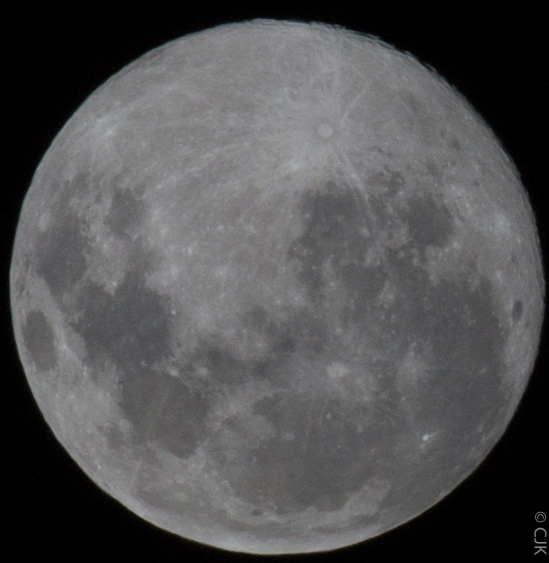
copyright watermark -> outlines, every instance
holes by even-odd
[[[534,555],[548,555],[547,548],[547,532],[546,528],[542,527],[537,527],[534,531]],[[546,518],[546,513],[542,511],[537,511],[534,516],[535,520],[538,524],[545,522]]]

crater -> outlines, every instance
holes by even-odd
[[[512,318],[513,322],[517,322],[521,319],[523,312],[523,306],[522,301],[518,300],[514,302],[512,312]]]
[[[57,362],[54,333],[45,316],[41,311],[31,311],[27,317],[25,324],[22,329],[23,338],[27,349],[32,359],[39,370],[44,371],[52,369],[56,366]]]

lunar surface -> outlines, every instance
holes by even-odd
[[[59,133],[39,165],[21,211],[11,267],[11,300],[16,341],[33,395],[55,436],[92,480],[129,509],[155,525],[195,541],[234,551],[271,554],[328,550],[359,542],[394,528],[438,502],[475,469],[502,435],[518,404],[535,361],[544,304],[544,285],[535,220],[518,174],[487,125],[451,86],[416,60],[371,37],[324,25],[256,20],[195,33],[155,49],[116,74],[88,98]]]

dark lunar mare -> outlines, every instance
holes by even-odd
[[[38,270],[63,308],[73,301],[73,328],[83,337],[93,373],[99,374],[103,360],[113,361],[119,370],[120,405],[132,424],[138,445],[155,442],[177,456],[189,456],[206,436],[210,405],[208,391],[229,392],[254,379],[264,379],[273,385],[274,395],[256,402],[253,411],[271,423],[277,434],[250,448],[246,427],[238,417],[226,421],[222,434],[209,436],[211,461],[222,469],[236,495],[256,506],[252,515],[260,516],[267,509],[284,515],[313,506],[322,511],[339,510],[356,490],[383,477],[392,484],[382,507],[397,524],[404,516],[417,514],[417,506],[428,505],[441,490],[450,489],[462,474],[478,442],[478,433],[497,426],[499,405],[507,404],[505,387],[501,384],[502,354],[506,340],[494,308],[493,290],[488,280],[480,279],[476,286],[464,274],[432,284],[417,257],[424,256],[427,245],[442,246],[451,239],[454,227],[449,213],[428,195],[417,196],[401,207],[393,199],[406,187],[401,174],[384,170],[369,180],[386,190],[383,196],[372,195],[367,203],[347,185],[330,181],[322,189],[305,191],[299,207],[304,228],[302,234],[288,246],[288,256],[310,302],[284,322],[273,319],[268,310],[256,305],[241,315],[242,325],[262,334],[270,347],[261,358],[246,362],[237,358],[215,334],[204,335],[176,378],[162,370],[162,362],[173,357],[169,299],[146,288],[147,257],[143,251],[134,251],[131,268],[113,295],[90,281],[82,281],[89,244],[75,216],[69,215],[38,241]],[[376,381],[370,400],[347,406],[341,397],[328,395],[314,380],[326,377],[325,367],[336,361],[346,365],[353,359],[353,379],[373,373]],[[346,293],[338,323],[349,333],[367,337],[386,358],[356,357],[357,340],[350,344],[331,331],[328,317],[330,309],[326,264]],[[53,334],[41,312],[30,313],[23,333],[35,361],[44,368],[54,365]],[[106,223],[120,237],[134,236],[143,211],[138,201],[117,190]],[[378,264],[366,265],[366,252],[379,231],[404,220],[412,243],[398,250],[387,248]],[[417,381],[399,373],[400,362],[413,342],[426,352],[427,370]],[[396,285],[396,302],[388,311],[378,299],[388,278]],[[443,435],[435,448],[419,453],[422,435],[437,432]],[[296,361],[313,372],[305,387],[297,385]],[[199,368],[208,370],[208,384],[198,389],[193,382]],[[156,493],[143,489],[141,497],[154,505]],[[242,438],[229,447],[223,439],[227,434]],[[523,311],[517,303],[512,314],[518,319]],[[401,470],[406,459],[407,473]]]
[[[54,333],[45,316],[41,311],[31,311],[28,315],[25,323],[22,328],[23,337],[27,348],[38,369],[45,371],[52,369],[57,365],[57,356],[55,338]]]
[[[383,506],[398,518],[433,502],[441,491],[451,489],[466,471],[475,467],[479,435],[497,426],[500,406],[507,404],[507,393],[500,377],[505,368],[501,359],[507,339],[494,308],[493,289],[488,279],[473,285],[472,276],[459,275],[433,284],[414,256],[423,256],[427,245],[444,245],[450,240],[454,227],[449,213],[428,195],[415,196],[396,218],[390,191],[384,203],[378,197],[370,207],[347,187],[328,182],[323,190],[305,192],[300,207],[304,226],[303,233],[289,246],[288,259],[297,266],[297,275],[306,288],[311,305],[306,314],[320,338],[310,338],[311,330],[287,323],[279,332],[292,335],[288,361],[299,351],[300,357],[320,358],[323,366],[335,361],[344,362],[355,354],[338,336],[328,333],[324,267],[328,262],[348,294],[340,323],[347,329],[370,336],[392,361],[362,358],[362,370],[375,370],[379,382],[373,398],[362,406],[346,407],[339,398],[326,397],[312,389],[306,394],[284,392],[259,402],[254,409],[272,423],[278,434],[251,451],[245,449],[232,459],[219,450],[217,455],[239,497],[283,514],[313,506],[323,511],[341,508],[352,493],[370,480],[373,487],[376,478],[388,479],[393,485]],[[412,243],[398,251],[388,250],[379,266],[365,265],[365,253],[371,241],[367,234],[369,216],[379,225],[388,225],[397,220],[406,222]],[[398,371],[400,362],[413,342],[426,352],[426,370],[417,381]],[[397,287],[397,304],[388,312],[377,299],[388,276]],[[260,331],[273,324],[266,310],[249,312],[249,323]],[[422,435],[439,435],[436,446],[421,453]],[[393,195],[404,186],[399,175],[393,174]],[[280,376],[267,365],[263,371],[274,381]],[[407,471],[403,473],[401,464],[406,460]],[[284,372],[284,363],[275,368]]]
[[[120,372],[121,407],[132,424],[137,439],[144,444],[152,440],[176,455],[185,456],[192,452],[204,433],[204,421],[207,411],[207,401],[187,385],[184,379],[164,373],[157,365],[173,355],[170,331],[171,321],[169,317],[170,300],[147,288],[144,283],[145,274],[129,271],[113,296],[91,283],[87,284],[80,296],[82,314],[74,327],[85,341],[89,359],[105,357],[115,362]]]
[[[38,238],[36,252],[36,273],[46,281],[52,295],[56,300],[61,308],[65,308],[63,302],[63,294],[72,292],[75,286],[82,278],[86,271],[86,263],[85,252],[89,250],[89,242],[82,232],[80,221],[75,214],[66,209],[61,209],[59,219],[43,234]]]

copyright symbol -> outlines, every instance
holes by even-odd
[[[544,522],[546,519],[546,514],[543,512],[540,511],[535,514],[535,520],[539,523]]]

